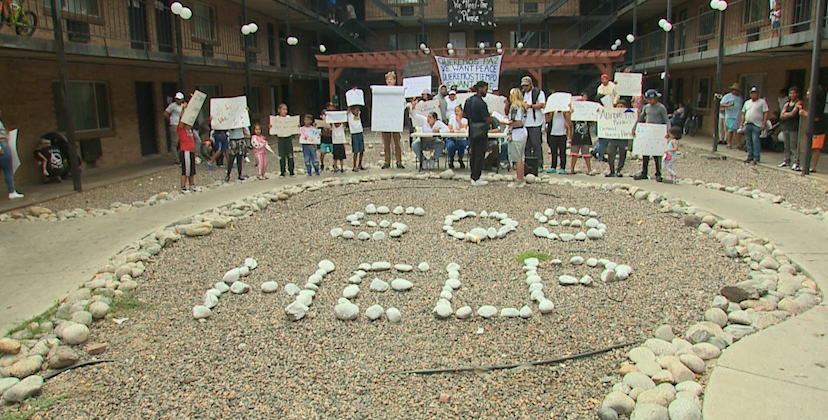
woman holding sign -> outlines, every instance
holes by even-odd
[[[383,142],[385,158],[385,164],[381,167],[384,169],[390,168],[391,164],[391,144],[393,140],[396,160],[396,168],[403,169],[405,168],[402,163],[402,152],[400,144],[400,140],[401,136],[399,132],[381,132]],[[393,70],[385,74],[385,81],[388,86],[397,86],[397,79],[396,74]]]

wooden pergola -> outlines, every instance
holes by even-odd
[[[542,86],[543,69],[547,67],[570,66],[585,64],[593,64],[603,73],[609,74],[612,68],[612,64],[623,60],[626,51],[546,49],[504,49],[501,70],[524,69],[535,79],[538,86]],[[449,56],[447,48],[430,49],[430,55],[420,50],[414,50],[336,54],[319,54],[315,55],[319,67],[328,67],[329,79],[329,90],[332,100],[335,90],[335,82],[345,68],[386,69],[395,69],[399,82],[403,77],[404,61],[438,56]],[[472,59],[498,55],[495,48],[465,48],[466,52],[474,52],[474,54],[455,55],[452,57]],[[438,68],[435,60],[431,60],[432,71],[439,76]]]

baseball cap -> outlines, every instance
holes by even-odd
[[[175,99],[184,99],[184,94],[181,92],[177,92],[174,96]]]
[[[452,91],[449,91],[449,95],[452,95],[458,93],[454,90],[450,90]]]
[[[527,76],[525,76],[521,78],[521,86],[530,85],[532,84],[532,80],[531,77]]]
[[[750,89],[750,93],[757,92],[758,92],[757,86],[756,88],[755,86]]]
[[[610,79],[609,75],[605,73],[601,75],[602,80],[603,78]]]
[[[657,91],[654,89],[649,89],[644,93],[644,97],[649,99],[652,98],[657,98],[661,96],[661,94]]]
[[[429,94],[429,95],[431,94],[431,90],[429,89],[424,89],[422,92],[422,94]]]

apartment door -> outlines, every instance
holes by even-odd
[[[148,49],[148,41],[149,39],[147,30],[148,26],[147,21],[147,14],[146,5],[143,1],[137,0],[128,0],[128,16],[130,31],[131,48],[143,50]]]
[[[169,0],[157,0],[155,3],[155,20],[156,44],[157,42],[159,52],[173,53],[174,49],[174,40],[172,26],[172,14],[168,6]]]
[[[167,105],[174,101],[174,96],[178,89],[178,84],[173,82],[162,82],[161,86],[163,99],[162,104],[163,108],[166,109]],[[168,130],[169,121],[164,121],[165,132],[166,138],[166,150],[170,150],[171,144],[171,139],[169,135],[169,128]]]
[[[153,96],[153,82],[135,82],[136,104],[138,127],[138,131],[140,139],[142,157],[143,156],[158,154],[157,129],[156,108]]]
[[[453,46],[456,51],[459,55],[465,54],[465,49],[467,45],[466,42],[466,31],[453,31],[448,34],[449,41]]]

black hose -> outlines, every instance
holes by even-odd
[[[394,373],[401,374],[418,374],[425,375],[443,373],[455,373],[477,371],[490,371],[507,369],[511,369],[523,366],[535,366],[559,363],[586,357],[611,351],[620,348],[638,344],[640,342],[631,342],[611,346],[601,349],[586,352],[555,359],[548,359],[519,363],[481,367],[468,367],[446,368],[435,369],[413,370],[400,371]]]
[[[61,374],[67,371],[86,366],[95,365],[100,363],[115,362],[115,359],[102,359],[98,360],[93,360],[85,362],[77,363],[71,366],[55,371],[43,376],[43,380],[45,381]]]

